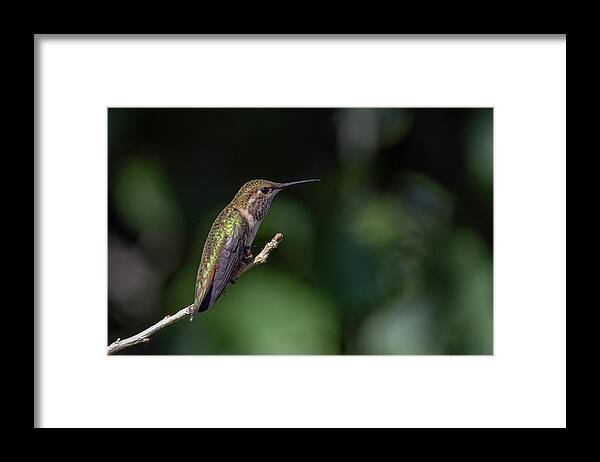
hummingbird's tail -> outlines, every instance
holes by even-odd
[[[199,300],[195,300],[190,313],[190,317],[189,321],[192,322],[195,316],[198,312],[200,308],[201,301]]]
[[[211,297],[212,293],[212,285],[202,299],[195,299],[190,315],[190,322],[192,321],[197,313],[200,312],[207,311],[210,306]]]
[[[194,303],[191,310],[190,315],[189,321],[192,322],[198,310],[198,308],[196,304]]]

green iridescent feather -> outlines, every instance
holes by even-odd
[[[218,215],[210,230],[203,251],[200,265],[197,273],[194,306],[194,314],[199,311],[204,311],[211,307],[225,288],[237,266],[243,258],[246,239],[248,232],[248,224],[241,212],[232,206],[228,206]]]

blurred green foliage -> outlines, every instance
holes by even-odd
[[[258,178],[286,181],[317,177],[324,182],[285,191],[276,198],[255,239],[253,250],[256,254],[278,231],[285,236],[266,264],[247,273],[234,285],[230,285],[215,306],[191,323],[182,321],[161,332],[148,344],[126,350],[121,354],[492,354],[493,156],[493,109],[109,109],[108,113],[109,212],[108,341],[132,335],[192,302],[196,272],[205,238],[214,219],[246,180]]]

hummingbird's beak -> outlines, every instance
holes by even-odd
[[[304,180],[292,182],[284,183],[280,183],[277,189],[282,189],[286,188],[290,186],[301,184],[317,182],[321,182],[321,180],[319,179],[311,179],[307,180]]]

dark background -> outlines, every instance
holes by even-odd
[[[185,319],[155,335],[150,343],[125,350],[122,354],[492,354],[493,183],[492,178],[493,110],[488,108],[424,109],[108,109],[108,232],[108,343],[134,334],[192,302],[196,272],[205,239],[213,220],[246,180],[258,178],[285,181],[320,177],[324,182],[291,188],[277,196],[254,241],[255,254],[278,232],[285,234],[281,245],[271,255],[267,264],[253,269],[228,288],[216,304],[189,324]]]

